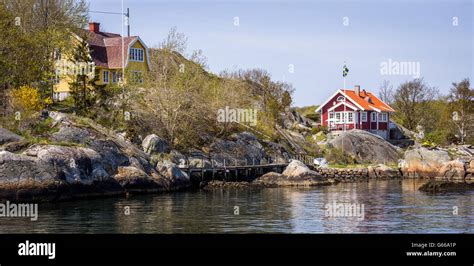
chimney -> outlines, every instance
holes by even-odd
[[[354,88],[356,96],[360,96],[360,85],[355,85]]]
[[[89,25],[89,30],[90,32],[99,33],[100,31],[100,23],[94,22],[90,22]]]

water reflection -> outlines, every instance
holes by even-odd
[[[113,198],[39,205],[39,219],[35,222],[25,218],[0,218],[0,233],[229,233],[357,233],[474,233],[474,192],[448,193],[436,195],[426,194],[417,190],[423,181],[414,180],[402,181],[374,181],[313,188],[280,188],[257,190],[228,190],[198,191],[156,195],[132,196],[128,198]],[[334,202],[364,204],[364,221],[354,217],[325,217],[326,205]],[[454,206],[458,208],[459,214],[453,215]],[[238,206],[239,216],[233,213]]]

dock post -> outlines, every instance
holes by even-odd
[[[224,180],[227,181],[227,174],[226,163],[226,159],[224,159]]]
[[[215,173],[214,166],[212,158],[211,159],[212,176],[212,180],[216,179],[215,178]]]
[[[202,157],[201,160],[201,181],[205,180],[204,179],[204,157]]]
[[[238,180],[239,173],[238,164],[237,160],[235,161],[236,163],[236,179]]]

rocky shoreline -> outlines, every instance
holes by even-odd
[[[255,179],[238,182],[206,181],[197,184],[177,166],[185,157],[188,164],[196,167],[224,165],[228,162],[242,162],[247,165],[252,162],[269,163],[268,154],[273,156],[271,163],[289,161],[289,154],[281,144],[273,143],[262,144],[253,134],[246,132],[235,134],[226,140],[217,140],[210,146],[213,156],[208,158],[201,152],[187,157],[170,148],[164,140],[153,134],[146,137],[140,147],[126,140],[122,136],[86,119],[60,113],[50,112],[52,133],[48,137],[48,143],[37,142],[33,143],[7,130],[0,128],[0,201],[59,201],[94,197],[121,196],[131,193],[153,193],[178,191],[199,187],[207,189],[232,187],[236,188],[301,187],[332,185],[341,182],[361,182],[373,179],[381,180],[403,178],[419,178],[426,177],[430,183],[423,187],[422,191],[442,191],[453,187],[471,189],[474,182],[474,161],[471,156],[452,159],[447,151],[419,147],[407,150],[396,168],[380,164],[359,168],[311,168],[299,161],[292,160],[282,173],[272,172],[261,175]],[[390,162],[396,158],[396,150],[387,144],[382,144],[390,147]],[[383,152],[382,148],[375,153],[367,153],[364,158],[376,158],[378,153]],[[359,146],[347,146],[360,156]],[[370,136],[371,141],[377,141],[376,137]],[[365,132],[362,138],[369,138]]]
[[[150,163],[150,156],[140,149],[104,128],[92,122],[82,120],[72,116],[51,112],[50,117],[55,130],[47,144],[31,144],[24,150],[11,147],[22,147],[27,145],[11,145],[27,141],[20,138],[12,138],[13,133],[7,132],[8,139],[0,137],[2,143],[7,143],[0,152],[0,201],[57,201],[91,197],[124,195],[128,193],[149,193],[173,191],[191,187],[191,182],[185,174],[180,172],[175,164],[170,163],[160,169]]]

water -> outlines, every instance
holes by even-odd
[[[0,233],[228,233],[418,233],[474,233],[474,191],[458,193],[428,194],[418,191],[418,187],[424,183],[419,180],[404,180],[402,181],[372,181],[365,183],[338,184],[333,186],[310,188],[275,188],[259,190],[225,190],[182,192],[178,193],[134,196],[126,198],[110,198],[57,203],[44,203],[39,205],[39,221],[31,221],[27,218],[0,218]],[[362,221],[356,217],[344,218],[331,218],[325,216],[325,205],[334,201],[364,204],[365,216]],[[239,215],[234,215],[235,206],[239,206]],[[458,215],[453,215],[454,205],[458,208]],[[126,206],[130,207],[130,215],[125,215]]]

